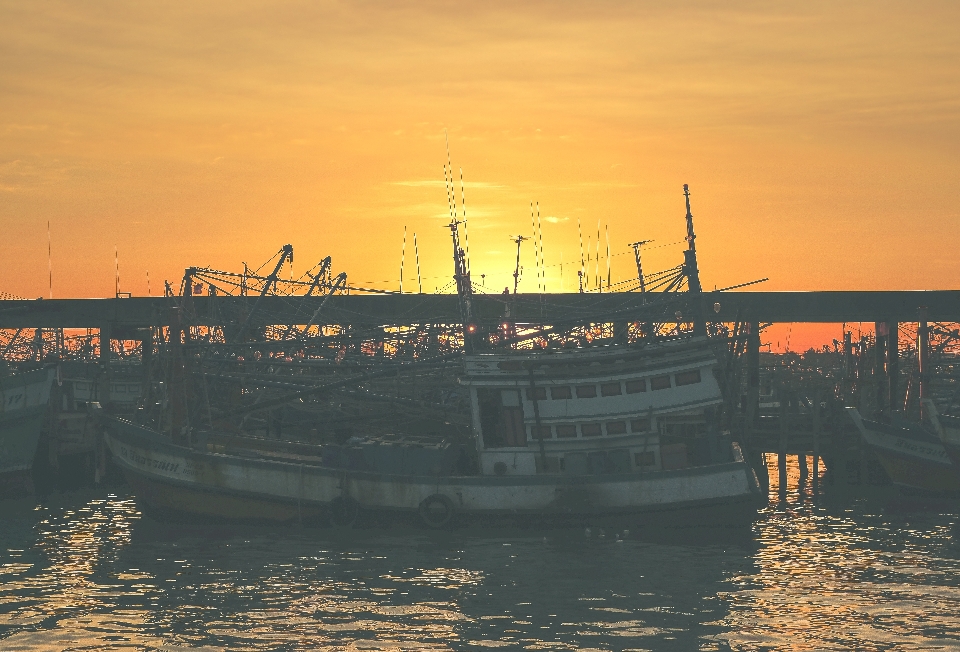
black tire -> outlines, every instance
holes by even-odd
[[[448,497],[440,493],[429,496],[419,504],[419,512],[421,519],[426,526],[433,529],[439,529],[449,524],[453,517],[455,512],[455,507],[453,501]]]
[[[330,522],[333,527],[342,528],[349,528],[353,526],[357,519],[359,511],[359,506],[357,502],[350,497],[344,495],[336,498],[330,503],[329,508]]]

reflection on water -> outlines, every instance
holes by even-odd
[[[338,532],[276,528],[172,526],[143,519],[130,496],[67,496],[44,508],[15,502],[0,503],[0,646],[3,650],[70,649],[394,650],[503,648],[600,650],[849,649],[903,650],[960,647],[960,585],[957,510],[950,506],[831,496],[818,507],[798,504],[794,476],[790,507],[770,510],[746,532],[629,530],[470,531],[436,535],[419,531]]]

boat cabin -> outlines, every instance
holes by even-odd
[[[682,468],[696,463],[696,441],[705,438],[713,409],[723,401],[714,369],[717,363],[706,337],[635,345],[614,345],[572,349],[474,354],[467,356],[462,384],[470,388],[473,427],[476,437],[482,475],[527,475],[550,473],[578,475],[639,472]]]

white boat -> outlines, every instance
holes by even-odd
[[[206,445],[203,450],[178,445],[154,431],[114,417],[106,420],[105,441],[140,499],[154,510],[218,517],[292,521],[328,514],[336,524],[351,523],[360,511],[416,514],[430,527],[442,527],[455,520],[497,516],[586,518],[630,514],[689,514],[699,523],[707,516],[722,522],[751,517],[762,501],[755,474],[743,459],[738,446],[709,427],[710,413],[722,400],[713,370],[715,360],[705,337],[643,345],[616,345],[552,351],[468,354],[462,381],[471,396],[476,465],[471,473],[451,463],[451,453],[423,445],[406,446],[403,459],[383,441],[356,439],[350,448],[356,454],[350,462],[342,449],[296,445],[264,447]]]

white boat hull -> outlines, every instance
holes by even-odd
[[[755,511],[759,503],[759,490],[752,470],[737,452],[734,462],[679,470],[599,476],[570,476],[547,474],[528,476],[403,476],[322,467],[313,457],[302,461],[266,459],[200,451],[175,445],[152,431],[118,419],[108,421],[104,440],[140,497],[153,507],[199,515],[286,521],[301,519],[347,501],[360,509],[422,513],[428,501],[442,502],[459,515],[596,515],[648,512],[714,505],[745,504]]]

